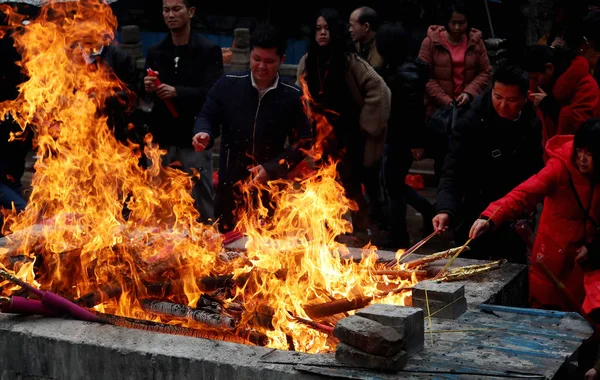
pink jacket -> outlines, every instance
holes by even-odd
[[[419,58],[430,64],[431,70],[430,80],[426,86],[426,96],[425,101],[427,108],[427,119],[439,108],[450,103],[453,99],[454,87],[451,54],[442,41],[440,33],[446,29],[442,26],[430,26],[427,35],[422,44],[419,54]],[[472,28],[469,34],[469,39],[465,56],[465,72],[464,91],[474,98],[481,94],[488,86],[490,82],[492,69],[488,58],[486,49],[480,31]]]

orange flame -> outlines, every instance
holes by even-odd
[[[273,310],[273,330],[267,331],[270,347],[287,348],[291,336],[298,351],[320,352],[333,350],[335,344],[324,334],[297,323],[294,317],[308,318],[304,307],[334,300],[373,297],[375,302],[403,304],[406,293],[385,295],[382,291],[416,283],[416,278],[404,279],[375,275],[375,246],[364,249],[359,263],[342,256],[349,254],[347,248],[334,239],[352,229],[345,216],[355,205],[343,195],[343,189],[336,179],[336,164],[329,162],[297,182],[278,180],[260,186],[250,181],[242,186],[246,204],[237,227],[248,235],[247,259],[225,265],[217,259],[222,251],[220,236],[214,228],[198,224],[191,196],[192,178],[174,168],[158,166],[162,152],[147,135],[143,152],[155,163],[145,171],[137,165],[142,153],[136,145],[125,146],[117,141],[107,126],[107,119],[98,112],[107,98],[126,88],[107,69],[91,69],[84,61],[82,53],[112,39],[117,22],[109,7],[100,0],[83,0],[78,2],[53,2],[43,8],[40,16],[14,35],[16,48],[22,53],[22,67],[30,79],[20,86],[20,95],[16,100],[0,104],[0,118],[10,113],[24,129],[35,128],[38,159],[28,206],[22,214],[9,216],[3,228],[19,248],[17,252],[33,259],[10,269],[21,278],[72,299],[101,289],[103,302],[95,309],[113,314],[197,327],[194,322],[181,318],[159,316],[142,310],[142,301],[153,298],[146,284],[166,282],[172,284],[168,293],[160,296],[166,300],[194,307],[202,294],[197,280],[208,275],[233,274],[238,278],[248,275],[248,281],[239,285],[233,297],[227,298],[225,304],[244,304],[240,325],[244,329],[253,316],[265,308]],[[303,83],[305,110],[316,127],[316,142],[308,154],[314,162],[321,160],[324,146],[333,129]],[[9,8],[3,7],[13,29],[23,19]],[[34,275],[34,261],[43,269],[39,278]],[[106,294],[117,287],[121,296]],[[122,215],[125,207],[130,211],[128,219]],[[335,323],[338,314],[325,322]],[[267,195],[268,203],[264,203],[261,194]]]

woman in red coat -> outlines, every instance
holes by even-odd
[[[598,223],[600,219],[600,165],[594,165],[600,155],[600,119],[589,119],[582,125],[574,137],[570,135],[556,136],[549,140],[545,148],[550,158],[544,169],[517,187],[501,199],[489,205],[472,227],[470,237],[474,239],[489,229],[515,219],[525,211],[533,210],[539,202],[544,201],[544,205],[531,258],[529,275],[530,291],[529,298],[532,307],[570,311],[580,311],[584,298],[584,269],[600,269],[600,236]],[[567,294],[561,293],[551,278],[545,272],[546,268],[565,285]]]

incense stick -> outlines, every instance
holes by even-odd
[[[421,247],[434,237],[438,233],[435,231],[421,241],[420,241],[412,247],[408,249],[400,259],[394,260],[390,262],[385,265],[387,267],[392,267],[398,264],[399,264]]]
[[[469,238],[461,248],[458,251],[449,261],[438,273],[433,279],[434,280],[438,280],[445,271],[449,268],[462,252],[463,252],[473,239]],[[485,222],[484,226],[488,226],[489,222],[501,208],[501,205]]]

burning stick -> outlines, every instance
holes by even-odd
[[[141,305],[144,311],[165,315],[189,319],[206,325],[211,327],[229,329],[234,329],[236,324],[234,319],[221,314],[210,313],[204,310],[196,310],[184,305],[160,301],[142,301]]]
[[[4,313],[27,315],[37,315],[53,317],[61,316],[61,313],[58,312],[45,306],[41,301],[29,299],[17,296],[13,296],[9,298],[3,297],[0,298],[0,310]]]
[[[334,328],[323,324],[306,319],[294,316],[293,315],[294,320],[313,329],[318,331],[330,335],[328,336],[333,336],[333,334]]]
[[[122,327],[139,329],[147,331],[163,333],[191,337],[225,341],[244,344],[249,342],[256,345],[265,346],[268,344],[268,337],[258,332],[251,330],[244,330],[235,334],[227,333],[221,333],[213,331],[202,331],[174,325],[165,324],[125,317],[98,313],[99,316],[109,324]]]
[[[407,270],[375,270],[370,273],[379,276],[402,277],[410,277],[414,274],[419,277],[419,276],[423,277],[428,275],[426,270],[413,270],[415,271]]]
[[[370,304],[374,297],[363,297],[365,296],[349,300],[345,299],[341,300],[335,300],[330,302],[314,305],[303,306],[303,308],[308,317],[312,319],[316,319],[328,317],[341,313],[363,308]]]
[[[0,278],[9,281],[14,284],[20,286],[30,292],[40,297],[43,305],[58,312],[62,312],[82,321],[100,322],[97,316],[85,309],[49,291],[43,291],[19,279],[7,272],[0,269]]]
[[[423,257],[419,259],[408,262],[404,264],[406,268],[410,270],[439,260],[446,259],[454,255],[460,248],[453,248],[446,251],[436,253]],[[470,248],[466,246],[465,250],[470,250]]]
[[[359,297],[353,300],[349,300],[345,299],[341,300],[336,300],[321,304],[304,306],[303,308],[308,317],[312,319],[318,319],[332,316],[336,314],[342,313],[366,307],[372,302],[374,298],[379,298],[386,297],[392,294],[396,294],[414,288],[411,286],[404,286],[399,288],[387,291],[371,296],[365,296]]]
[[[448,273],[437,280],[439,281],[443,281],[447,282],[460,280],[468,278],[478,274],[489,272],[489,271],[499,269],[502,265],[506,263],[506,259],[502,259],[497,261],[486,264],[473,265],[460,268],[453,269],[447,272]]]

